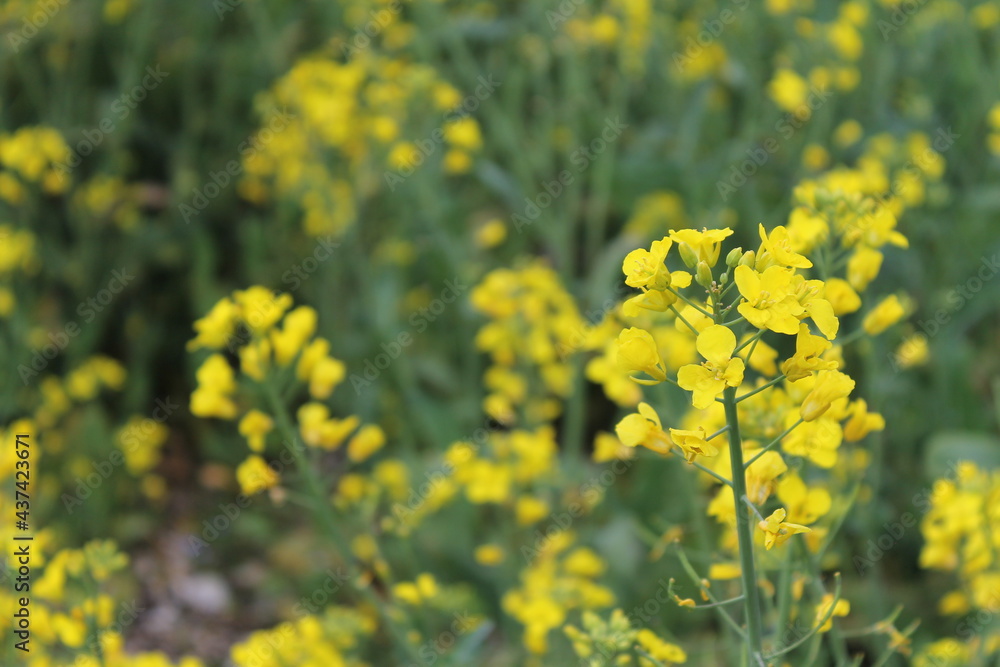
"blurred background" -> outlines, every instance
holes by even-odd
[[[119,630],[128,653],[158,651],[166,661],[193,655],[206,665],[253,664],[231,650],[253,632],[302,617],[302,602],[337,579],[341,561],[298,508],[273,490],[228,516],[240,488],[234,473],[247,451],[234,422],[195,416],[189,402],[205,354],[188,350],[195,322],[233,291],[264,285],[318,311],[318,329],[346,374],[327,402],[331,413],[381,425],[388,443],[379,455],[405,465],[402,500],[436,469],[452,443],[505,432],[512,421],[552,444],[563,462],[542,517],[554,512],[604,470],[593,445],[639,398],[602,367],[606,317],[626,295],[620,270],[623,256],[674,229],[731,226],[737,246],[756,247],[758,226],[786,224],[797,185],[828,170],[850,169],[865,187],[902,202],[899,226],[911,246],[887,251],[876,291],[906,294],[911,316],[897,331],[863,345],[851,371],[870,407],[886,416],[887,429],[871,437],[870,463],[855,511],[843,526],[837,566],[853,573],[853,555],[872,560],[844,583],[863,627],[904,604],[908,620],[922,619],[915,644],[955,634],[955,620],[937,613],[950,576],[920,569],[921,532],[908,527],[887,550],[876,543],[906,511],[921,518],[920,498],[957,458],[1000,466],[1000,279],[1000,1],[807,0],[468,2],[464,0],[198,0],[10,0],[0,3],[0,352],[9,364],[0,381],[0,421],[11,435],[28,420],[37,431],[33,509],[39,572],[61,550],[110,539],[129,559],[106,584],[109,597],[143,608]],[[423,664],[525,664],[522,628],[505,609],[503,593],[519,584],[516,561],[500,576],[487,575],[470,553],[491,540],[517,554],[546,523],[509,525],[472,503],[378,548],[400,582],[430,571],[454,599],[433,613],[445,619],[458,607],[491,621]],[[675,559],[655,556],[663,535],[699,514],[669,490],[696,487],[676,462],[646,459],[600,489],[601,501],[575,529],[607,565],[601,580],[626,611],[650,595],[653,582],[682,575]],[[519,405],[486,349],[484,325],[532,309],[536,300],[574,322],[555,363],[529,378]],[[59,580],[34,593],[51,601],[53,631],[37,629],[39,664],[69,664],[80,649]],[[715,620],[665,605],[652,622],[686,645],[689,664],[723,664],[708,642]],[[345,509],[339,523],[357,555],[391,509]],[[344,664],[406,664],[376,643]],[[318,464],[333,494],[346,474],[337,453]],[[357,600],[339,584],[307,613]],[[555,665],[575,661],[565,635],[551,634]],[[504,304],[513,279],[525,300]]]

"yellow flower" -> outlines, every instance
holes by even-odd
[[[239,310],[229,298],[223,298],[213,306],[209,313],[194,323],[194,328],[197,333],[196,337],[187,343],[187,351],[194,351],[201,348],[218,349],[224,347],[235,332],[235,328],[239,315]]]
[[[271,348],[270,342],[266,339],[262,338],[239,349],[240,365],[242,372],[246,375],[258,381],[263,381],[270,366]]]
[[[806,458],[814,464],[822,468],[829,469],[835,465],[838,457],[838,451],[843,439],[843,433],[840,424],[836,421],[826,417],[801,424],[785,437],[781,445],[782,449],[789,454]],[[795,423],[794,414],[789,414],[787,418],[787,427]]]
[[[486,460],[477,460],[470,463],[467,468],[468,478],[466,489],[466,495],[471,502],[476,504],[497,503],[503,503],[509,498],[512,479],[511,471],[508,466],[496,464]]]
[[[300,356],[296,369],[296,377],[302,381],[309,381],[310,378],[317,364],[327,356],[329,352],[329,343],[325,338],[317,337],[306,345]]]
[[[783,226],[776,226],[768,236],[763,224],[759,224],[759,234],[762,242],[757,254],[755,267],[758,271],[762,271],[773,265],[795,268],[809,268],[813,266],[812,262],[804,256],[797,253],[793,248],[793,244],[787,229]]]
[[[687,656],[681,647],[663,640],[650,630],[646,628],[639,630],[636,639],[639,645],[651,656],[662,663],[671,664],[681,664],[686,662]]]
[[[803,524],[811,524],[829,512],[832,506],[832,499],[829,492],[821,487],[809,488],[797,473],[792,472],[783,476],[777,484],[777,496],[787,509],[788,516]]]
[[[671,273],[664,263],[673,242],[669,237],[664,237],[660,240],[652,242],[650,250],[640,249],[633,250],[624,259],[622,269],[626,277],[625,282],[629,286],[642,289],[664,291],[671,287],[682,288],[690,285],[691,277],[689,273],[681,271]],[[670,295],[665,298],[672,298],[671,303],[676,300],[676,296]]]
[[[749,366],[765,376],[773,376],[777,374],[778,368],[776,361],[778,354],[776,350],[759,338],[755,343],[750,343],[745,346],[748,356],[746,362]],[[740,341],[741,345],[746,344],[749,339],[752,338],[752,334],[746,333]]]
[[[475,234],[475,241],[477,246],[481,248],[493,248],[501,244],[507,236],[507,229],[504,221],[498,218],[495,218],[488,221],[479,227]]]
[[[929,358],[930,354],[927,337],[921,333],[917,333],[905,339],[899,346],[894,355],[894,360],[899,367],[905,369],[921,365],[925,363]]]
[[[201,417],[217,417],[225,419],[233,419],[236,415],[238,409],[229,396],[236,390],[234,373],[225,358],[220,354],[212,354],[202,365],[196,373],[198,386],[191,396],[190,407],[192,414]]]
[[[850,602],[842,598],[836,601],[834,606],[834,595],[830,593],[825,594],[817,608],[815,622],[818,623],[830,615],[830,618],[819,628],[818,632],[823,633],[829,631],[832,627],[832,622],[834,617],[844,617],[848,615],[850,611]]]
[[[701,230],[685,229],[677,231],[670,230],[670,238],[680,245],[679,250],[686,265],[692,268],[700,261],[704,261],[709,267],[713,267],[718,261],[720,250],[720,245],[723,240],[733,234],[733,230],[727,228],[710,230],[706,229]]]
[[[238,467],[236,473],[237,480],[244,495],[253,495],[275,486],[280,482],[277,474],[266,462],[263,458],[257,455],[251,455],[242,463]]]
[[[347,446],[347,454],[349,459],[356,463],[366,460],[384,446],[386,438],[384,433],[378,425],[367,425],[362,428],[352,437]]]
[[[805,526],[785,522],[786,514],[786,510],[780,507],[765,519],[759,522],[758,526],[764,533],[765,547],[768,551],[775,546],[779,546],[789,539],[792,535],[802,533],[809,532],[811,529]]]
[[[860,292],[864,290],[879,273],[883,259],[883,254],[877,250],[863,246],[857,248],[849,259],[847,269],[847,277],[851,287]]]
[[[247,438],[249,448],[253,451],[258,453],[264,451],[266,435],[273,429],[274,422],[272,418],[262,412],[255,410],[250,410],[240,421],[238,427],[239,433]]]
[[[897,295],[891,295],[882,301],[871,311],[865,317],[862,324],[864,330],[870,335],[874,336],[879,334],[906,316],[906,308]]]
[[[485,544],[476,548],[474,552],[474,559],[480,564],[489,567],[495,566],[501,563],[505,557],[505,552],[501,546],[494,544]]]
[[[801,324],[796,340],[796,353],[782,364],[781,369],[791,383],[809,376],[815,371],[835,369],[840,365],[837,361],[826,361],[821,358],[823,353],[832,347],[832,343],[822,337],[810,334],[807,325]]]
[[[615,460],[627,460],[634,457],[634,450],[623,445],[619,438],[613,434],[602,432],[598,432],[594,439],[592,459],[596,463],[605,462]]]
[[[823,282],[818,280],[806,280],[800,275],[794,275],[791,282],[792,292],[804,311],[804,315],[810,317],[824,336],[831,340],[835,338],[839,330],[839,321],[830,302],[821,296],[824,292],[825,286]]]
[[[622,419],[616,427],[616,433],[623,444],[628,447],[643,446],[660,454],[666,454],[670,452],[671,444],[667,435],[662,429],[662,425],[658,416],[654,409],[644,401],[638,404],[638,413],[631,414]]]
[[[835,315],[839,316],[855,312],[861,307],[861,298],[848,282],[839,278],[829,278],[825,284],[824,297],[829,301],[833,309]]]
[[[761,505],[767,501],[774,489],[776,479],[787,471],[787,465],[779,453],[772,450],[764,453],[746,469],[747,491],[747,497],[756,505]],[[748,449],[745,453],[747,460],[757,455],[758,449]]]
[[[867,402],[861,398],[852,403],[849,409],[849,419],[843,426],[844,438],[849,442],[857,442],[873,431],[882,431],[885,427],[885,421],[881,414],[867,412]]]
[[[233,301],[238,306],[241,319],[248,325],[252,332],[259,335],[267,332],[277,323],[292,304],[292,297],[288,294],[275,295],[270,289],[260,286],[253,286],[245,290],[233,292]]]
[[[480,148],[482,144],[482,139],[479,126],[475,119],[467,115],[466,117],[446,123],[444,127],[444,137],[447,142],[454,147],[471,151],[474,151]]]
[[[803,401],[800,412],[802,419],[808,422],[817,419],[827,411],[832,403],[838,399],[848,396],[855,387],[855,381],[845,374],[836,370],[828,370],[817,373],[815,385]]]
[[[705,456],[710,457],[718,455],[718,448],[713,445],[705,439],[706,433],[705,429],[699,426],[696,430],[687,430],[669,429],[670,437],[673,442],[684,451],[685,457],[688,462],[692,462],[697,456]]]
[[[804,110],[807,119],[811,113],[809,107],[805,105],[809,92],[808,82],[793,70],[782,68],[776,72],[774,77],[768,85],[768,91],[772,99],[781,109],[790,112]]]
[[[519,525],[531,525],[545,518],[551,511],[548,504],[544,500],[531,496],[520,496],[515,503],[515,514],[516,520]]]
[[[300,306],[289,313],[285,318],[281,330],[275,330],[271,332],[271,341],[274,351],[275,361],[282,366],[289,364],[302,349],[315,332],[317,324],[318,316],[315,310],[308,306]]]
[[[777,266],[770,267],[760,274],[747,266],[740,265],[734,271],[734,278],[741,294],[745,300],[738,306],[738,310],[754,327],[791,335],[796,334],[799,328],[798,316],[805,310],[795,297],[789,293],[793,270]]]
[[[346,375],[346,368],[342,361],[330,357],[324,357],[316,363],[310,376],[309,392],[312,397],[321,400],[329,397],[335,387],[341,383]]]
[[[360,424],[360,419],[356,416],[351,416],[341,420],[329,418],[329,411],[326,406],[318,403],[307,403],[300,408],[297,414],[300,433],[305,443],[311,446],[320,447],[330,450],[339,448],[345,438]]]
[[[657,382],[633,378],[633,380],[642,384],[653,384],[666,379],[656,344],[651,334],[644,330],[632,327],[622,331],[619,335],[618,340],[616,363],[620,369],[629,373],[635,373],[644,372]]]
[[[699,333],[696,345],[699,352],[707,361],[700,365],[690,364],[682,367],[678,372],[678,384],[683,388],[693,392],[692,404],[699,409],[704,409],[710,406],[726,387],[738,387],[742,382],[746,365],[741,358],[731,358],[736,346],[735,334],[729,329],[721,325],[713,325],[706,328]]]

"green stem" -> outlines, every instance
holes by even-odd
[[[751,344],[755,345],[758,340],[763,336],[765,330],[759,330],[758,333],[749,338],[741,344],[733,351],[732,356],[734,357],[747,346]],[[752,354],[752,349],[750,353],[747,356],[748,361]]]
[[[692,325],[680,312],[675,306],[671,305],[669,310],[673,311],[677,318],[684,324],[697,336],[699,332],[697,328]]]
[[[782,374],[763,385],[743,395],[736,398],[736,402],[740,402],[757,394],[771,387],[785,379],[786,375]]]
[[[742,446],[736,403],[736,388],[727,387],[724,392],[724,404],[727,423],[729,427],[729,442],[732,476],[732,483],[736,512],[736,518],[742,582],[744,591],[747,632],[747,646],[751,667],[762,667],[766,664],[763,657],[760,598],[753,553],[754,547],[752,529],[744,499],[747,495]]]
[[[769,655],[768,659],[774,659],[790,652],[802,645],[818,633],[821,627],[832,618],[837,604],[841,596],[841,582],[839,572],[836,577],[834,597],[829,608],[823,618],[817,622],[813,628],[805,635],[795,642]],[[847,658],[845,650],[842,661],[838,656],[837,666],[846,664]],[[822,586],[817,580],[816,583],[822,592]]]
[[[803,423],[804,419],[800,419],[778,436],[770,443],[752,457],[745,465],[748,468],[765,453],[777,445],[793,430],[798,426]]]
[[[353,563],[341,551],[339,546],[348,543],[328,510],[329,502],[321,480],[316,470],[306,456],[304,450],[304,443],[299,439],[285,406],[281,401],[275,385],[264,382],[263,386],[283,436],[287,439],[297,467],[305,479],[307,490],[311,500],[310,507],[315,522],[327,532],[331,548],[348,570],[351,581],[356,584],[355,588],[379,613],[389,631],[406,652],[411,660],[420,660],[415,647],[407,638],[407,633],[398,627],[382,600],[368,586],[359,584],[360,577]]]
[[[688,461],[689,464],[708,474],[723,484],[730,487],[733,486],[731,482],[711,469],[695,461]],[[679,449],[672,450],[674,454],[681,458],[684,458],[684,452],[678,448]]]
[[[715,315],[713,313],[709,312],[679,292],[669,287],[667,289],[681,300],[705,316],[710,318],[715,319]]]
[[[792,553],[792,549],[785,549],[778,585],[778,601],[777,616],[778,620],[777,625],[778,632],[783,632],[788,625],[791,616],[792,596],[792,588],[794,571]]]
[[[710,590],[701,584],[702,579],[694,569],[680,544],[676,543],[676,551],[681,565],[692,581],[705,595],[714,606],[721,620],[727,624],[739,636],[745,641],[746,639],[746,634],[736,621],[727,613],[723,607],[717,604],[720,601],[712,594]]]

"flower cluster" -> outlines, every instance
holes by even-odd
[[[269,437],[275,428],[274,409],[286,410],[280,395],[304,393],[310,398],[297,409],[297,437],[310,448],[338,451],[346,441],[346,456],[355,463],[368,459],[385,444],[385,435],[377,425],[362,426],[359,417],[333,418],[324,401],[346,377],[345,364],[329,354],[330,342],[315,335],[318,318],[316,311],[307,305],[294,308],[289,294],[277,294],[261,286],[254,286],[221,299],[194,326],[197,336],[188,343],[188,350],[202,349],[235,351],[240,362],[235,370],[223,353],[215,352],[203,361],[196,374],[198,385],[190,399],[191,412],[197,416],[234,420],[239,418],[238,430],[246,440],[249,454],[237,470],[237,478],[244,493],[251,495],[279,485],[280,475],[263,458]],[[241,385],[247,385],[246,395],[255,387],[262,389],[268,400],[265,411],[252,406],[252,396],[240,397]],[[293,443],[284,442],[286,447],[298,447]]]
[[[489,395],[484,399],[484,410],[490,417],[504,424],[519,423],[533,425],[550,421],[560,414],[563,400],[570,394],[575,379],[569,358],[584,347],[587,331],[574,299],[564,288],[554,270],[539,262],[517,269],[498,269],[489,273],[473,291],[471,300],[474,307],[489,317],[490,321],[481,327],[476,337],[476,347],[490,355],[492,363],[484,378]],[[532,395],[532,390],[540,383],[544,390],[544,395]]]
[[[706,510],[723,526],[717,565],[736,564],[733,574],[743,577],[752,655],[763,656],[750,616],[759,614],[758,581],[747,576],[755,559],[769,569],[775,560],[752,553],[751,534],[764,553],[800,538],[801,549],[784,562],[807,579],[815,576],[812,553],[822,553],[852,496],[852,485],[836,468],[844,448],[885,427],[884,418],[869,410],[865,400],[850,398],[857,383],[844,372],[844,344],[864,336],[877,336],[904,318],[909,310],[906,299],[893,294],[869,308],[851,333],[843,333],[842,319],[863,308],[862,296],[879,271],[883,245],[907,246],[893,211],[833,172],[796,188],[799,203],[787,226],[758,229],[759,242],[755,249],[722,251],[723,242],[734,233],[731,229],[681,229],[628,254],[622,265],[626,283],[640,292],[622,305],[624,324],[616,343],[616,364],[640,386],[669,382],[688,393],[691,410],[664,420],[665,412],[644,401],[617,425],[617,435],[626,447],[642,447],[662,456],[678,455],[701,471],[707,484],[719,486]],[[819,632],[828,630],[831,617],[848,613],[847,601],[818,588]],[[682,346],[671,343],[678,336],[689,341]],[[781,361],[779,350],[793,350]],[[799,593],[795,604],[806,604]]]
[[[454,175],[469,171],[482,142],[479,126],[471,116],[451,113],[462,101],[459,92],[430,67],[366,51],[346,63],[323,53],[299,60],[260,100],[260,109],[270,111],[270,117],[242,152],[245,175],[239,186],[243,197],[260,204],[269,200],[294,202],[302,211],[304,231],[313,236],[340,234],[354,222],[358,208],[385,186],[393,188],[440,150],[443,168]],[[412,110],[426,105],[438,111],[442,119],[436,128],[418,123]]]
[[[928,500],[929,507],[921,523],[921,531],[926,542],[920,554],[920,565],[925,568],[953,573],[959,587],[941,598],[939,612],[949,616],[968,616],[972,621],[963,621],[958,627],[963,642],[947,639],[930,646],[924,653],[924,664],[964,664],[971,654],[993,660],[1000,652],[1000,637],[992,625],[976,620],[991,617],[1000,609],[1000,560],[996,557],[1000,548],[1000,470],[989,471],[970,461],[962,461],[956,465],[953,476],[936,480]],[[936,656],[943,661],[937,663],[929,661]]]
[[[190,656],[176,663],[163,653],[126,653],[122,634],[136,621],[141,610],[134,602],[121,602],[107,593],[118,573],[128,565],[128,559],[112,541],[90,541],[80,549],[54,549],[50,540],[39,541],[37,537],[33,544],[33,565],[39,567],[40,574],[31,586],[31,639],[25,664],[31,667],[43,667],[59,664],[70,664],[86,667],[114,666],[125,667],[202,667],[203,662]],[[16,593],[8,589],[0,591],[0,606],[13,611],[18,605]],[[10,637],[15,637],[16,620],[6,613],[0,621],[0,630]]]
[[[51,127],[35,127],[24,127],[11,134],[0,135],[0,198],[13,206],[23,203],[30,187],[37,187],[46,194],[62,194],[70,187],[67,174],[61,167],[69,158],[70,150],[59,132]]]

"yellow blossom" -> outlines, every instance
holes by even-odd
[[[670,453],[671,443],[667,435],[663,430],[659,417],[653,408],[644,401],[638,404],[638,413],[631,414],[622,419],[616,427],[616,433],[623,444],[628,447],[643,446],[660,454]]]
[[[873,336],[878,335],[903,318],[906,314],[906,308],[897,295],[889,295],[864,317],[862,326],[866,333]]]
[[[280,482],[277,474],[266,462],[262,457],[253,454],[237,467],[236,476],[241,488],[242,493],[246,495],[253,495],[275,486]]]
[[[779,546],[789,539],[792,535],[802,533],[809,532],[811,529],[805,526],[785,522],[786,514],[786,510],[780,507],[765,519],[760,521],[758,525],[760,529],[764,532],[765,548],[769,550],[775,546]]]
[[[264,450],[266,436],[273,428],[274,423],[271,417],[257,410],[250,410],[240,421],[238,427],[240,434],[247,438],[249,448],[253,451],[259,453]]]
[[[800,411],[802,419],[808,422],[817,419],[827,411],[833,401],[848,396],[855,387],[855,381],[845,374],[836,370],[828,370],[817,373],[815,384],[803,402]]]
[[[687,460],[691,462],[698,456],[712,457],[718,455],[718,448],[706,440],[706,432],[704,428],[699,426],[696,430],[686,430],[670,429],[670,438],[684,453]]]
[[[654,381],[632,378],[638,382],[644,384],[652,384],[656,381],[664,381],[666,377],[655,341],[647,331],[633,327],[621,331],[618,342],[616,362],[619,368],[628,373],[645,373],[654,379]]]
[[[731,357],[736,347],[735,334],[729,329],[721,325],[711,325],[698,334],[697,347],[699,352],[707,361],[700,365],[692,364],[682,367],[678,372],[678,384],[683,388],[693,392],[693,406],[699,409],[705,409],[721,394],[726,387],[738,387],[742,382],[746,365],[740,357]]]
[[[772,265],[760,274],[747,266],[740,265],[734,271],[734,278],[741,294],[745,300],[738,306],[738,310],[751,324],[759,329],[766,329],[790,335],[796,334],[799,328],[798,317],[805,309],[789,291],[794,270]]]

